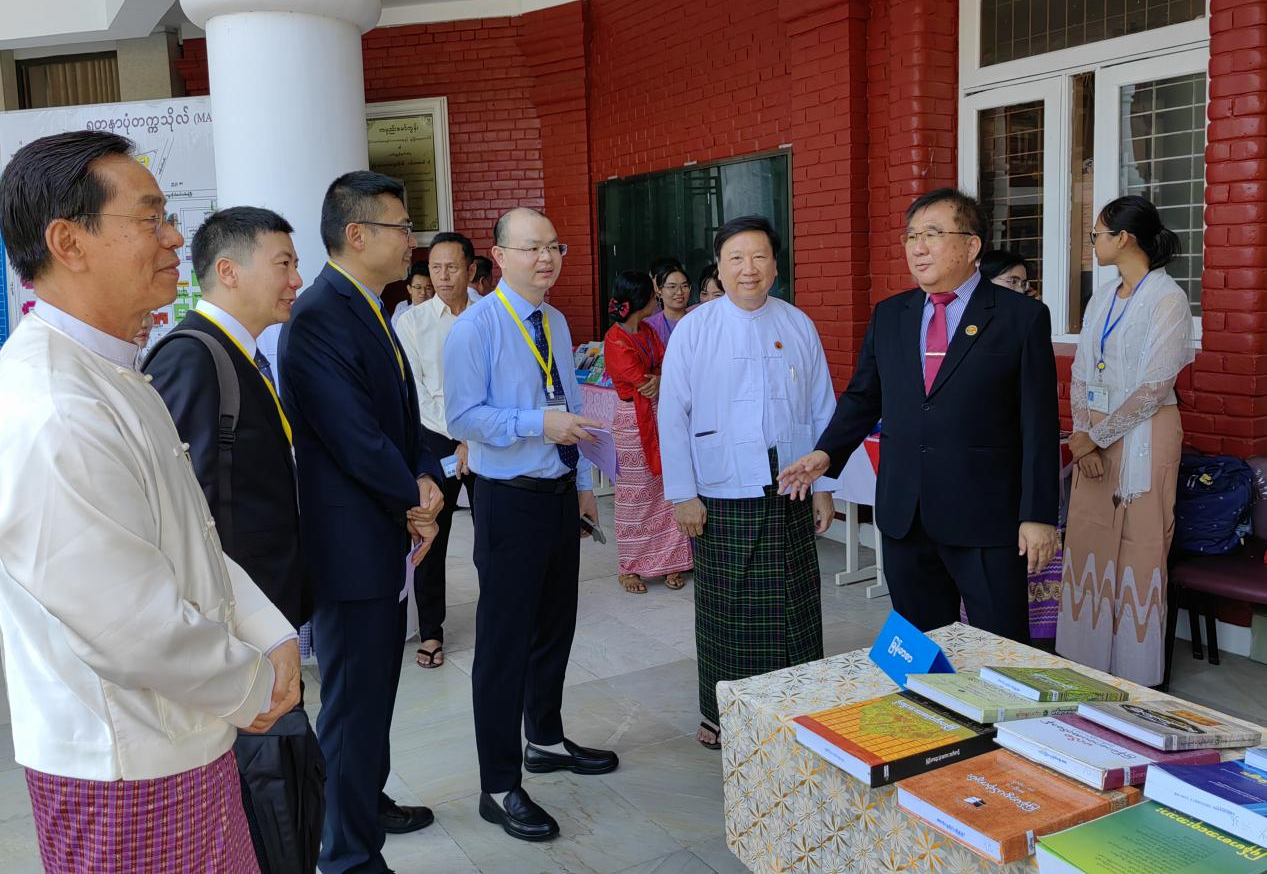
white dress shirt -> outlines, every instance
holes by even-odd
[[[40,300],[0,353],[0,579],[0,624],[17,762],[36,770],[71,778],[107,781],[165,777],[206,765],[231,748],[237,732],[269,707],[274,673],[263,651],[294,630],[238,565],[223,555],[207,503],[167,408],[146,377],[134,369],[136,346],[103,333]]]
[[[235,340],[242,346],[253,360],[257,350],[257,340],[236,318],[220,307],[202,298],[195,307],[195,311],[208,316],[228,333]]]
[[[706,302],[679,320],[666,351],[658,408],[665,499],[678,503],[700,496],[728,499],[759,497],[772,481],[767,450],[777,448],[779,469],[811,451],[833,415],[835,400],[825,355],[814,325],[802,311],[772,296],[756,311],[743,310],[725,297]],[[835,491],[836,481],[824,477],[814,484],[814,491]]]
[[[401,317],[396,329],[412,370],[418,391],[421,423],[428,429],[444,436],[450,437],[445,414],[443,351],[445,342],[457,317],[438,294],[431,299],[411,308]]]

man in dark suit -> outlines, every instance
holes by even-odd
[[[875,509],[893,608],[925,631],[958,621],[961,596],[971,625],[1023,642],[1028,642],[1027,574],[1045,565],[1055,553],[1059,479],[1059,431],[1056,376],[1048,310],[1040,302],[980,279],[975,265],[988,231],[979,203],[954,189],[938,189],[917,199],[908,210],[902,240],[910,269],[920,287],[882,301],[875,308],[853,377],[816,449],[780,473],[781,487],[803,493],[820,475],[839,476],[850,454],[882,419],[881,450]]]
[[[143,366],[169,409],[183,439],[189,443],[190,459],[211,508],[225,552],[241,565],[296,629],[311,617],[312,593],[300,554],[299,514],[289,425],[283,415],[267,359],[258,351],[256,340],[264,328],[287,321],[301,281],[289,223],[273,211],[249,207],[235,207],[215,213],[202,224],[191,243],[193,263],[204,297],[177,328],[206,334],[224,347],[238,381],[240,400],[239,418],[231,452],[229,495],[221,492],[220,393],[215,363],[209,350],[195,338],[177,337],[159,344]]]
[[[379,174],[359,170],[337,178],[325,193],[320,228],[330,260],[296,304],[280,343],[282,398],[294,432],[305,559],[315,582],[314,642],[323,682],[317,732],[328,766],[326,786],[327,810],[320,864],[323,873],[387,871],[381,852],[385,833],[411,832],[434,821],[430,809],[395,805],[382,791],[390,770],[388,736],[401,667],[406,624],[405,561],[411,542],[422,545],[411,555],[416,565],[436,534],[435,517],[443,503],[440,466],[421,438],[417,393],[408,363],[379,296],[384,286],[406,274],[415,241],[402,182]]]

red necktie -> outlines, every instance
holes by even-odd
[[[956,292],[929,294],[934,306],[934,312],[927,331],[925,346],[924,374],[926,395],[930,392],[943,361],[948,347],[946,316],[946,306],[957,298]]]

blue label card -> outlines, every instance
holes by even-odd
[[[892,610],[870,652],[870,659],[879,667],[901,688],[906,689],[907,674],[932,673],[952,673],[956,672],[941,648],[896,611]]]

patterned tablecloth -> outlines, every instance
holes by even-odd
[[[718,687],[723,743],[724,804],[727,845],[754,872],[823,872],[827,874],[865,874],[872,872],[1036,872],[1033,860],[1002,866],[985,860],[903,812],[897,805],[894,786],[872,790],[794,742],[793,717],[893,692],[894,684],[869,660],[866,648],[819,661],[736,682],[721,682]],[[1075,667],[1089,675],[1129,691],[1132,698],[1158,700],[1170,697],[968,626],[957,624],[931,632],[958,670],[998,664]]]

